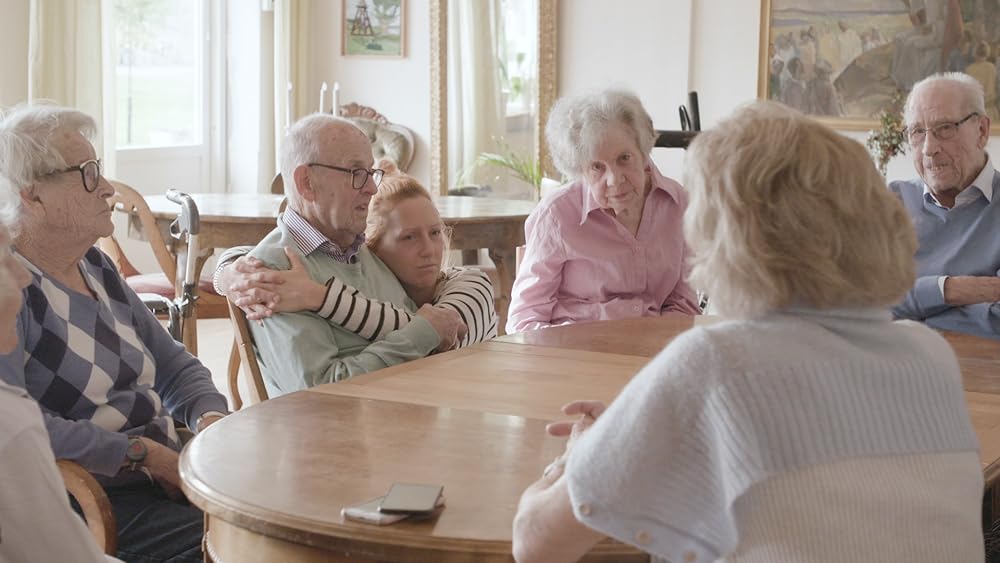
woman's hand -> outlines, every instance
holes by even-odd
[[[280,312],[315,311],[320,309],[326,296],[326,286],[312,279],[298,254],[286,246],[284,250],[291,266],[289,270],[271,270],[258,260],[250,258],[246,264],[234,263],[233,268],[241,274],[230,286],[230,297],[234,303],[246,312],[248,320],[258,320]]]
[[[589,428],[606,409],[605,403],[597,400],[577,400],[564,405],[561,410],[566,416],[580,415],[576,421],[564,421],[547,424],[546,429],[548,434],[558,437],[569,437],[564,455],[568,454],[577,441],[581,437],[585,430]]]

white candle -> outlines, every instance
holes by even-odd
[[[291,119],[292,111],[291,113],[292,98],[293,84],[289,81],[287,85],[286,106],[286,124],[285,128],[287,132],[290,127],[291,123]]]
[[[334,115],[339,115],[340,100],[339,99],[339,89],[340,91],[339,82],[335,81],[333,86],[332,97],[332,110]]]
[[[321,86],[319,101],[319,113],[323,113],[324,109],[325,95],[328,88],[327,83],[324,81]]]

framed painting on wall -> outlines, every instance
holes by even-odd
[[[342,0],[342,55],[354,55],[388,57],[405,57],[405,14],[406,0]]]
[[[874,116],[881,110],[890,107],[895,96],[908,93],[914,84],[923,78],[940,71],[962,71],[982,82],[986,96],[987,112],[996,125],[1000,120],[997,98],[997,65],[1000,60],[1000,4],[994,1],[974,0],[762,0],[758,95],[762,98],[776,100],[815,116],[826,118],[829,124],[841,129],[869,129],[875,126]]]

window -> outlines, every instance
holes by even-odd
[[[205,71],[205,11],[199,0],[114,0],[116,63],[115,73],[116,117],[116,144],[118,148],[189,146],[203,143],[206,131],[204,113],[206,96]]]

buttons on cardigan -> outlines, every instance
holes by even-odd
[[[648,532],[644,530],[639,530],[635,535],[635,541],[641,545],[647,545],[650,541],[650,536]]]
[[[578,506],[579,513],[585,516],[589,516],[591,513],[591,507],[588,503],[583,503]]]

